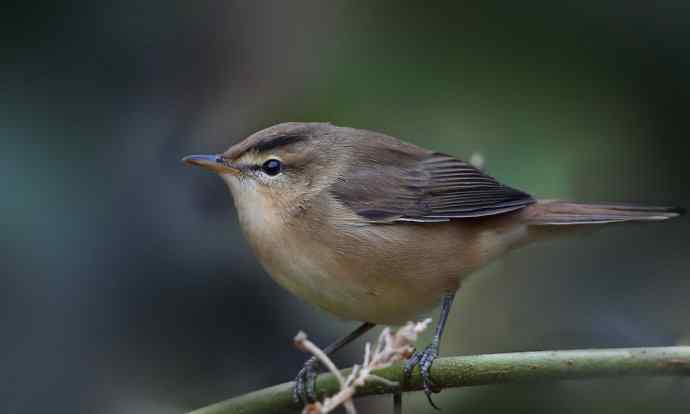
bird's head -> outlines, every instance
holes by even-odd
[[[183,158],[184,162],[201,167],[219,174],[229,186],[238,209],[272,209],[282,214],[287,214],[301,208],[311,195],[315,194],[338,178],[347,163],[348,153],[348,143],[342,138],[348,136],[338,127],[325,123],[283,123],[265,129],[255,133],[221,153],[212,155],[191,155]]]

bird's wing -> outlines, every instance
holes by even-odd
[[[530,195],[502,184],[466,162],[444,154],[424,151],[411,151],[407,148],[386,148],[382,154],[380,149],[365,162],[355,164],[332,186],[331,191],[334,196],[366,220],[372,222],[387,223],[404,221],[421,222],[438,222],[495,215],[517,210],[535,202]]]

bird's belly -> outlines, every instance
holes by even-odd
[[[435,306],[444,292],[442,288],[430,290],[429,284],[420,281],[418,287],[407,283],[403,286],[388,278],[388,282],[365,285],[355,282],[352,274],[334,274],[325,269],[320,271],[315,268],[313,272],[302,270],[283,269],[279,271],[273,271],[267,266],[273,279],[296,296],[343,319],[363,321],[379,324],[397,325],[413,319],[419,314]]]
[[[453,283],[448,284],[440,274],[431,274],[435,269],[422,269],[407,265],[402,270],[392,264],[386,265],[386,257],[375,259],[376,265],[372,265],[372,257],[341,256],[333,249],[322,245],[314,244],[305,249],[305,243],[291,243],[287,242],[269,252],[257,252],[260,260],[273,279],[293,294],[343,319],[365,321],[378,324],[400,324],[414,319],[417,315],[434,307],[444,293],[455,288]],[[451,279],[456,280],[461,275],[454,273]]]
[[[259,259],[274,280],[295,295],[341,318],[381,324],[401,324],[436,306],[444,294],[458,289],[460,280],[506,249],[503,242],[513,231],[479,229],[459,223],[440,223],[417,225],[372,225],[343,230],[330,228],[316,231],[290,231],[284,227],[271,233],[269,237],[259,238],[255,232],[249,238]],[[516,229],[516,239],[523,239],[524,230]]]

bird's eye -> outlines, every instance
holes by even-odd
[[[266,161],[265,161],[262,166],[262,171],[268,175],[270,176],[274,176],[280,173],[282,168],[282,164],[279,160],[275,159],[270,159]]]

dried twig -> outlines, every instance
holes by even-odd
[[[371,343],[366,343],[363,361],[361,365],[354,365],[349,376],[345,378],[326,354],[317,346],[307,339],[307,335],[303,332],[299,332],[295,339],[296,346],[301,349],[314,355],[337,379],[341,389],[333,396],[325,398],[323,402],[315,402],[304,407],[303,414],[327,414],[342,405],[349,414],[355,414],[356,410],[353,401],[356,389],[373,380],[392,388],[398,387],[398,383],[373,374],[373,370],[384,368],[396,362],[406,359],[412,354],[417,337],[430,324],[431,318],[417,323],[409,322],[393,334],[389,328],[384,328],[372,350]]]

